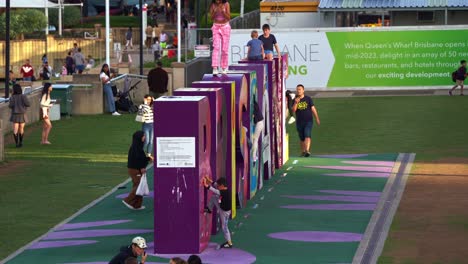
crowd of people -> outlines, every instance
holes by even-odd
[[[20,68],[19,72],[20,76],[16,76],[12,69],[10,70],[9,77],[11,86],[17,82],[20,77],[22,81],[37,81],[39,80],[46,81],[50,80],[53,76],[65,75],[82,74],[85,70],[89,70],[95,66],[95,62],[94,58],[89,54],[86,59],[83,54],[81,48],[79,48],[77,43],[74,43],[74,47],[66,53],[67,55],[64,60],[61,69],[56,73],[53,68],[48,59],[47,54],[44,54],[41,59],[41,65],[38,71],[35,71],[34,67],[31,63],[30,59],[26,59],[24,63]]]

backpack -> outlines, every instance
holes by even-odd
[[[457,70],[453,72],[452,71],[451,77],[453,82],[456,82],[456,77],[458,70]]]
[[[44,67],[43,68],[42,76],[43,80],[50,80],[49,73],[49,72],[48,68]]]

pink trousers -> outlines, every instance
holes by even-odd
[[[212,63],[212,67],[215,68],[221,66],[222,69],[227,69],[228,65],[229,47],[230,37],[231,31],[231,27],[229,23],[224,24],[213,24],[212,28],[213,42]],[[221,63],[219,63],[219,58],[221,52]]]

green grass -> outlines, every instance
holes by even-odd
[[[50,139],[53,145],[49,146],[40,146],[40,124],[26,127],[33,132],[25,137],[25,146],[18,150],[11,144],[6,146],[7,163],[0,166],[21,165],[15,170],[0,176],[0,227],[0,238],[8,238],[8,243],[2,243],[0,247],[0,260],[17,249],[36,238],[93,200],[107,192],[113,187],[127,178],[126,167],[126,159],[132,133],[141,126],[134,121],[134,115],[125,115],[118,117],[101,115],[97,116],[76,116],[55,122]],[[468,99],[461,97],[450,97],[384,97],[315,99],[315,103],[323,125],[314,127],[312,150],[313,154],[360,153],[384,153],[415,152],[417,161],[435,160],[444,157],[468,157],[468,142],[465,138],[468,125],[465,118],[468,110]],[[299,152],[297,136],[294,124],[288,127],[290,142],[290,156],[297,156]],[[465,230],[465,223],[460,226]]]
[[[114,117],[109,115],[74,117],[55,122],[49,139],[53,144],[49,146],[43,146],[39,145],[41,129],[39,123],[25,129],[33,132],[25,137],[25,143],[23,148],[17,149],[11,144],[6,146],[6,166],[19,164],[16,170],[0,176],[0,224],[0,237],[9,238],[8,243],[3,243],[0,247],[0,259],[4,258],[11,253],[36,238],[86,205],[110,190],[119,183],[127,179],[126,168],[127,151],[131,141],[132,133],[138,129],[140,125],[134,121],[134,115],[124,115],[120,117]]]
[[[314,125],[312,138],[313,142],[311,149],[313,153],[388,153],[411,152],[417,153],[417,161],[438,159],[444,157],[468,157],[468,142],[465,137],[468,129],[468,123],[465,119],[468,108],[468,100],[463,97],[434,97],[368,97],[354,98],[318,99],[314,101],[322,123],[320,127]],[[295,124],[288,127],[290,147],[290,156],[299,155],[299,145]]]
[[[110,16],[110,21],[111,27],[140,27],[140,21],[137,16]],[[91,17],[87,18],[85,22],[82,23],[84,24],[78,24],[73,27],[74,28],[94,28],[95,23],[96,24],[102,24],[102,26],[105,26],[105,17],[103,16],[94,16],[96,17]]]
[[[163,67],[171,67],[171,63],[177,61],[177,56],[173,57],[174,58],[169,58],[166,56],[160,59],[163,65]],[[152,61],[145,61],[144,64],[144,68],[153,68],[155,67],[155,63]],[[191,51],[187,53],[187,56],[188,60],[194,59],[194,53],[195,52]],[[182,54],[181,58],[181,62],[185,62],[186,61],[186,57],[185,54]]]

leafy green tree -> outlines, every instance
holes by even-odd
[[[15,10],[11,12],[10,17],[10,38],[15,38],[21,35],[21,34],[30,33],[35,31],[39,31],[45,29],[47,24],[46,19],[44,13],[38,10],[34,9],[25,9],[23,10]],[[5,31],[6,26],[5,23],[5,12],[0,17],[0,32],[3,36],[6,32]]]
[[[62,14],[63,22],[63,26],[66,27],[71,27],[76,25],[80,23],[81,17],[81,12],[79,7],[71,6],[65,6]],[[58,9],[56,8],[53,8],[49,9],[49,25],[54,25],[57,29],[59,24],[58,21]]]

